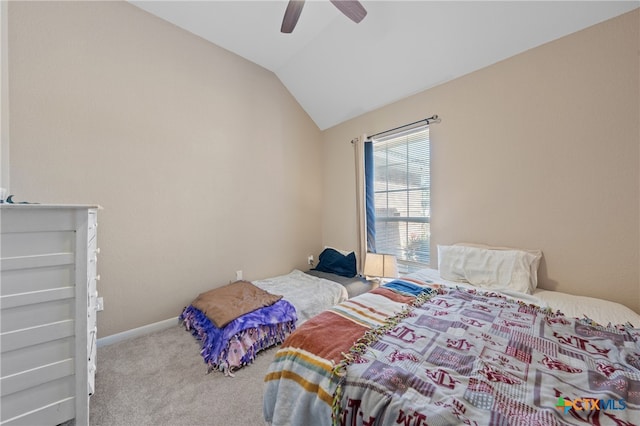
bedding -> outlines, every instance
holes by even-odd
[[[257,287],[249,282],[240,280],[229,284],[200,294],[191,304],[205,315],[219,328],[223,327],[233,320],[243,315],[263,307],[270,306],[282,298],[282,296],[269,293]]]
[[[602,325],[615,324],[624,324],[628,322],[640,327],[640,315],[623,305],[613,302],[585,296],[578,296],[560,292],[538,289],[532,295],[539,300],[541,305],[546,305],[555,310],[559,310],[569,317],[585,318],[586,317]]]
[[[596,298],[576,295],[555,291],[551,291],[537,288],[532,295],[506,290],[499,293],[524,303],[533,304],[556,311],[561,311],[565,316],[583,319],[587,318],[601,325],[630,323],[636,326],[640,326],[640,314],[618,303]],[[472,289],[476,287],[467,283],[460,283],[443,279],[437,269],[425,268],[411,274],[412,277],[428,283],[440,283],[448,286]]]
[[[295,269],[288,274],[265,279],[252,281],[254,285],[270,293],[275,294],[282,295],[284,299],[292,303],[296,310],[298,318],[296,326],[299,326],[312,317],[333,305],[339,303],[348,298],[348,294],[345,287],[333,281],[309,275],[299,270]]]
[[[529,275],[530,283],[530,289],[535,289],[537,286],[537,272],[543,255],[541,250],[537,249],[527,249],[499,246],[491,246],[484,244],[464,242],[460,242],[453,245],[458,246],[464,246],[473,247],[491,250],[508,251],[514,250],[521,253],[522,256],[526,256],[530,263],[530,271]]]
[[[640,324],[603,325],[586,318],[571,318],[550,308],[537,305],[535,295],[514,292],[517,297],[467,286],[448,286],[430,279],[438,273],[420,271],[337,305],[309,320],[287,338],[278,350],[266,376],[263,409],[265,420],[272,425],[297,424],[328,425],[332,424],[481,425],[536,424],[540,425],[617,424],[623,425],[640,424],[640,328]]]
[[[428,284],[439,283],[451,287],[455,287],[467,289],[477,289],[478,287],[472,284],[459,282],[448,280],[442,277],[439,270],[428,268],[424,268],[410,274],[409,277],[422,281]],[[511,289],[502,289],[499,293],[515,299],[516,300],[526,303],[542,303],[542,307],[546,307],[546,303],[533,295],[532,295],[515,291]]]
[[[221,371],[226,375],[233,376],[233,371],[241,367],[252,363],[258,353],[262,350],[283,342],[288,335],[295,330],[296,316],[295,308],[287,300],[280,300],[271,305],[251,311],[234,319],[221,328],[217,327],[209,317],[192,305],[186,306],[179,318],[186,330],[191,332],[201,343],[201,354],[208,367],[208,372],[215,370]]]
[[[310,270],[305,273],[314,276],[337,282],[346,288],[347,292],[348,298],[354,297],[375,288],[375,284],[372,282],[367,280],[363,277],[359,276],[355,276],[350,278],[331,273],[314,270]]]
[[[324,279],[307,275],[295,269],[289,274],[252,282],[240,281],[205,292],[197,296],[189,306],[185,307],[179,318],[186,330],[191,332],[201,343],[201,354],[210,371],[219,370],[232,377],[234,370],[253,362],[257,353],[262,350],[281,343],[296,327],[311,317],[348,297],[346,289],[338,283]]]
[[[514,249],[492,249],[483,247],[464,245],[438,245],[438,268],[442,276],[447,279],[460,282],[465,282],[482,287],[496,290],[509,289],[524,293],[532,293],[537,285],[537,271],[542,253],[536,254],[529,251]]]

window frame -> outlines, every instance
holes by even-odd
[[[385,189],[379,189],[380,177],[379,166],[374,159],[374,194],[376,210],[378,210],[380,194],[385,194],[385,201],[383,210],[387,210],[387,215],[380,215],[376,213],[376,252],[388,252],[390,247],[379,244],[378,223],[404,223],[404,237],[398,229],[398,244],[390,254],[396,255],[401,272],[408,272],[430,266],[431,256],[431,234],[430,230],[431,218],[431,143],[428,123],[402,131],[388,134],[383,137],[370,139],[373,145],[374,158],[379,158],[380,147],[384,145],[385,152],[384,181],[386,185]],[[395,161],[395,165],[405,166],[405,183],[403,187],[389,188],[390,174],[389,147],[394,145],[406,147],[404,163]],[[419,235],[418,244],[423,249],[415,251],[415,256],[419,256],[423,259],[417,260],[408,258],[407,252],[411,251],[409,244],[412,224],[419,224],[426,225],[424,235]],[[407,193],[406,202],[403,206],[406,212],[405,216],[389,216],[389,194]],[[416,164],[426,160],[426,173],[416,173],[411,171],[412,162],[410,153],[411,143],[426,143],[426,146],[417,152],[422,154]],[[426,211],[424,216],[412,214],[412,207],[410,193],[420,192],[421,206]],[[421,180],[418,185],[411,185],[412,176]]]

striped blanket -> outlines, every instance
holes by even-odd
[[[436,286],[425,292],[406,291],[411,288],[429,289],[425,283],[403,281],[401,285],[387,285],[342,303],[310,320],[288,337],[276,354],[265,378],[264,417],[271,425],[456,425],[507,425],[511,424],[544,425],[640,425],[640,330],[629,325],[603,326],[512,300],[498,294]]]

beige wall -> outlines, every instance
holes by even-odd
[[[540,270],[540,287],[613,300],[640,311],[639,211],[640,201],[640,94],[639,85],[640,11],[632,12],[540,47],[354,119],[323,132],[325,143],[325,201],[323,243],[347,249],[356,249],[353,151],[349,140],[365,132],[373,133],[436,114],[440,115],[442,122],[431,126],[432,150],[432,250],[435,258],[436,245],[464,241],[542,249],[545,255]]]
[[[443,121],[433,126],[433,251],[435,246],[463,240],[543,249],[542,287],[608,298],[640,310],[640,209],[639,12],[634,12],[549,44],[360,117],[321,133],[273,74],[123,2],[11,2],[9,9],[10,166],[11,192],[20,200],[61,203],[101,203],[99,231],[101,290],[106,309],[99,316],[101,337],[177,316],[197,293],[235,278],[235,270],[242,269],[249,280],[305,268],[306,254],[318,254],[323,244],[355,249],[354,159],[350,139],[363,133],[379,131],[437,113]]]
[[[183,308],[200,292],[235,279],[235,270],[243,270],[247,280],[287,273],[295,267],[305,268],[307,255],[321,250],[321,166],[321,132],[287,91],[274,74],[124,2],[11,2],[9,6],[9,65],[11,145],[11,191],[18,200],[58,203],[98,203],[104,207],[99,216],[100,275],[99,290],[105,301],[105,310],[99,314],[99,334],[104,336],[178,316]]]
[[[8,63],[8,2],[2,0],[0,3],[0,187],[5,188],[9,188],[9,116]]]

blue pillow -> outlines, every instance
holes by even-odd
[[[324,272],[333,273],[342,276],[351,278],[357,274],[356,265],[356,258],[354,252],[349,253],[347,256],[334,249],[330,248],[326,248],[319,256],[319,263],[316,268],[313,269]]]

